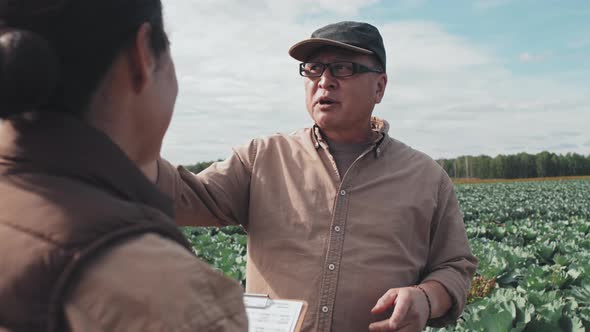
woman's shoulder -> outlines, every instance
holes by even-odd
[[[101,325],[103,331],[120,330],[204,330],[220,321],[225,321],[231,326],[247,328],[241,288],[238,284],[212,269],[181,246],[157,234],[144,234],[135,237],[115,247],[110,248],[88,266],[68,299],[66,306],[66,313],[70,321],[93,321]]]

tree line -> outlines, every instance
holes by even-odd
[[[507,179],[564,176],[577,176],[590,175],[590,155],[586,156],[576,153],[558,154],[544,151],[537,154],[521,153],[510,155],[499,155],[492,157],[486,155],[470,156],[461,156],[456,158],[446,159],[438,159],[437,161],[452,178],[474,178],[489,179],[502,178]],[[203,170],[214,162],[211,161],[185,166],[191,171],[196,174]]]
[[[191,165],[185,165],[184,167],[186,168],[193,173],[196,174],[200,172],[208,167],[216,161],[205,161],[207,162],[201,162]],[[221,159],[217,160],[217,161],[221,161]]]
[[[486,155],[470,156],[462,156],[450,159],[439,159],[438,162],[452,178],[480,178],[484,179],[503,178],[507,179],[545,177],[568,176],[577,176],[590,175],[590,155],[586,156],[576,153],[558,154],[545,151],[536,154],[522,153],[510,155],[499,155],[492,157]]]

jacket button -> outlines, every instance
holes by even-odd
[[[327,306],[323,306],[322,308],[322,312],[325,313],[326,313],[330,310],[329,309]]]
[[[345,196],[346,195],[346,191],[345,190],[341,190],[340,193],[340,195]]]

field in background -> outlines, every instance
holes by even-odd
[[[485,184],[459,184],[456,189],[473,253],[481,260],[470,296],[469,304],[462,318],[455,326],[435,331],[522,331],[549,332],[590,330],[590,228],[590,179],[559,180],[552,177],[551,181],[516,181]]]
[[[432,329],[428,331],[522,331],[549,332],[590,330],[590,176],[577,179],[548,178],[552,181],[478,181],[483,183],[464,183],[456,185],[456,191],[465,220],[468,236],[474,253],[481,261],[469,298],[469,303],[462,317],[456,324],[445,329]],[[240,228],[188,228],[184,230],[199,256],[231,277],[245,284],[245,266],[246,236]]]
[[[575,180],[590,180],[590,176],[566,176],[562,177],[546,177],[538,178],[540,177],[532,178],[508,179],[491,179],[469,178],[454,178],[452,183],[459,184],[466,184],[489,183],[512,182],[525,182],[548,181],[552,181]]]

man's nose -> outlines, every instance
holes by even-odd
[[[335,88],[337,84],[337,80],[332,74],[329,68],[330,67],[326,67],[324,71],[320,77],[318,83],[319,87],[325,89]]]

